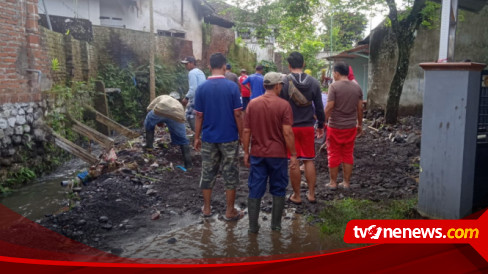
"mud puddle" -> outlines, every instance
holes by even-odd
[[[324,237],[316,226],[310,225],[307,221],[305,216],[295,213],[291,210],[287,210],[282,223],[282,232],[275,232],[270,229],[271,214],[260,212],[260,230],[258,234],[248,234],[248,220],[247,215],[241,220],[237,222],[227,222],[220,219],[216,214],[210,218],[202,219],[197,223],[159,235],[149,237],[138,243],[127,243],[122,247],[123,251],[121,256],[129,258],[174,259],[229,258],[263,256],[286,254],[295,254],[347,247],[342,241],[331,241]]]

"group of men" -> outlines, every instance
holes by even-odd
[[[244,216],[243,212],[234,207],[237,186],[239,182],[239,170],[238,155],[240,143],[244,152],[244,165],[250,168],[248,181],[249,193],[248,199],[249,233],[257,233],[259,229],[258,221],[262,198],[269,182],[269,191],[273,198],[271,230],[281,230],[281,221],[286,198],[286,188],[290,180],[293,192],[288,198],[288,202],[299,205],[303,202],[300,193],[301,175],[299,160],[303,161],[308,190],[305,197],[311,203],[316,203],[315,190],[316,181],[315,156],[315,139],[324,136],[324,126],[328,120],[326,139],[330,177],[327,187],[332,190],[338,187],[337,178],[339,167],[343,163],[344,180],[340,186],[350,189],[350,180],[353,163],[353,152],[356,135],[361,133],[362,123],[362,92],[360,86],[348,80],[349,69],[345,63],[335,63],[333,75],[335,82],[330,87],[326,106],[324,107],[320,85],[316,79],[303,72],[305,64],[302,54],[293,51],[287,58],[290,74],[285,75],[275,72],[270,72],[263,76],[263,66],[256,66],[256,73],[247,77],[244,69],[239,78],[233,73],[224,55],[218,52],[210,56],[211,76],[200,81],[201,71],[196,68],[195,59],[188,56],[183,62],[189,71],[190,89],[184,101],[188,122],[194,117],[194,149],[201,152],[202,168],[200,183],[204,202],[201,210],[203,218],[212,216],[211,199],[212,191],[219,169],[225,182],[226,196],[226,211],[222,216],[226,221],[239,220]],[[154,107],[157,103],[151,103],[146,121],[153,119],[162,112]],[[165,121],[168,125],[173,143],[185,146],[186,142],[178,141],[180,136],[173,135],[170,123]],[[178,111],[178,123],[183,120],[182,105]]]

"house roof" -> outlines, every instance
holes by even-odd
[[[220,1],[210,0],[209,1],[205,0],[194,0],[194,4],[202,15],[205,23],[216,25],[226,28],[230,28],[235,25],[233,21],[224,11],[228,9],[228,5]]]
[[[352,49],[344,51],[336,55],[327,57],[326,59],[330,61],[338,59],[351,59],[360,57],[367,58],[369,55],[369,44],[362,44]]]
[[[473,12],[479,12],[488,2],[488,0],[461,0],[463,1],[458,1],[459,8]],[[442,3],[442,0],[434,0],[435,2]]]

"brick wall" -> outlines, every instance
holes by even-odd
[[[37,10],[38,0],[2,0],[0,4],[0,105],[6,103],[29,102],[41,100],[41,90],[37,80],[38,74],[28,70],[43,70],[46,65],[47,59],[40,46],[40,39],[38,23],[38,12]]]

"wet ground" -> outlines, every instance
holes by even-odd
[[[118,144],[117,156],[123,167],[115,172],[102,175],[81,190],[75,207],[66,212],[48,216],[42,220],[41,224],[64,235],[102,250],[126,257],[149,258],[202,258],[256,256],[313,251],[345,247],[343,243],[329,240],[321,234],[316,226],[318,213],[327,205],[323,202],[348,197],[379,201],[387,199],[411,198],[416,194],[419,170],[420,120],[416,118],[405,118],[396,126],[383,126],[381,120],[372,118],[366,123],[364,135],[357,139],[355,153],[356,160],[352,178],[352,191],[339,190],[333,191],[325,189],[328,177],[326,153],[322,150],[317,158],[317,204],[311,204],[305,201],[306,185],[302,187],[303,205],[287,204],[282,234],[269,231],[269,213],[271,209],[271,197],[267,193],[262,202],[260,220],[262,228],[258,236],[253,238],[247,234],[247,217],[236,223],[227,223],[220,218],[225,209],[225,199],[222,179],[218,178],[213,192],[212,205],[215,215],[207,220],[199,216],[202,203],[202,195],[198,186],[201,169],[200,156],[195,152],[193,156],[194,166],[193,170],[185,172],[175,166],[182,165],[182,158],[178,147],[159,148],[149,153],[142,151],[142,142],[122,142]],[[236,207],[246,210],[248,189],[247,184],[248,168],[241,166],[240,171],[241,184],[237,187]],[[159,136],[163,136],[162,143],[168,140],[162,131]]]

